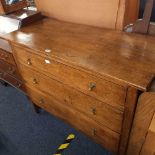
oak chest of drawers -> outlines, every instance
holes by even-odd
[[[154,39],[150,37],[146,38],[140,35],[131,35],[120,32],[98,28],[58,21],[51,19],[45,19],[41,21],[17,31],[4,36],[3,38],[10,41],[12,48],[14,57],[23,80],[26,90],[26,92],[33,102],[33,103],[42,108],[68,122],[76,128],[89,136],[109,150],[117,154],[125,154],[131,129],[137,102],[139,95],[145,91],[149,91],[150,85],[154,78],[155,69],[155,52],[151,49],[155,49]],[[141,46],[143,42],[148,43],[144,46]]]

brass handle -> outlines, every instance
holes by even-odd
[[[95,107],[91,107],[91,111],[93,115],[96,115],[96,108]]]
[[[35,78],[33,78],[33,84],[37,84],[37,79]]]
[[[27,62],[28,65],[32,65],[31,59],[28,59]]]
[[[92,135],[95,136],[96,136],[96,133],[97,131],[94,127],[92,130]]]
[[[89,90],[92,91],[95,87],[96,89],[96,83],[92,82],[89,84]]]
[[[40,104],[43,104],[44,102],[43,98],[42,100],[41,98],[39,101]]]

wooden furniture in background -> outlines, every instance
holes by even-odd
[[[146,92],[142,94],[139,99],[134,121],[132,129],[128,147],[127,155],[154,155],[155,151],[155,132],[154,128],[155,124],[154,120],[155,110],[155,93],[153,92]],[[149,141],[149,145],[148,143]]]
[[[39,0],[35,0],[38,10],[42,12],[45,15],[49,17],[55,18],[60,20],[89,25],[107,28],[110,28],[119,30],[123,30],[124,26],[129,25],[127,24],[133,23],[138,19],[139,5],[139,0],[84,0],[80,1],[76,0],[77,1],[67,0],[63,0],[59,1],[55,0],[45,0],[43,1]]]
[[[23,83],[21,78],[19,74],[17,69],[16,64],[13,57],[11,48],[10,43],[2,39],[0,39],[0,79],[6,82],[19,89],[23,90]],[[0,19],[0,36],[2,36],[7,33],[20,29],[20,28],[38,20],[42,18],[42,16],[40,12],[25,9],[14,12],[8,15],[2,16],[1,14]]]
[[[0,14],[6,14],[14,12],[24,8],[28,6],[28,2],[25,0],[20,1],[14,4],[9,4],[11,5],[7,4],[6,5],[6,0],[0,0]]]
[[[23,89],[23,83],[21,78],[16,67],[16,65],[13,57],[11,53],[8,52],[1,49],[0,50],[0,80],[4,80],[3,81],[10,84],[18,89],[24,90]]]
[[[142,148],[141,155],[155,155],[155,113],[154,116],[151,122],[151,124],[148,131],[145,141],[145,142]]]
[[[151,20],[152,10],[153,12],[153,7],[155,4],[155,0],[146,0],[146,4],[144,12],[143,18],[136,21],[133,25],[129,25],[129,27],[127,27],[126,31],[131,31],[131,32],[144,34],[155,35],[155,23],[150,21]]]
[[[122,155],[126,155],[126,151],[131,130],[138,99],[140,94],[149,91],[155,74],[155,51],[154,53],[155,44],[154,43],[155,39],[151,37],[147,37],[136,34],[127,34],[123,32],[70,23],[47,18],[16,31],[3,36],[3,38],[11,43],[13,54],[19,70],[20,74],[25,82],[26,92],[31,99],[35,104],[69,123],[79,130],[83,132],[112,152]]]

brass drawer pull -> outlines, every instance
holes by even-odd
[[[96,133],[97,131],[94,127],[92,130],[92,135],[95,136],[96,136]]]
[[[45,103],[44,100],[45,99],[40,99],[39,102],[41,104]]]
[[[37,79],[35,78],[33,78],[33,84],[37,84]]]
[[[89,90],[92,91],[95,87],[96,89],[96,83],[91,82],[89,85]]]
[[[33,65],[32,64],[30,57],[27,61],[28,66],[29,65]]]
[[[91,107],[91,111],[93,115],[96,115],[96,108],[95,107]]]

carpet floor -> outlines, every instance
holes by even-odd
[[[59,146],[71,132],[77,136],[72,142],[68,149],[65,150],[62,155],[112,155],[102,147],[94,142],[86,136],[76,130],[66,123],[61,120],[42,110],[40,114],[36,114],[33,110],[32,106],[24,94],[10,86],[6,87],[0,84],[0,155],[53,155]]]

